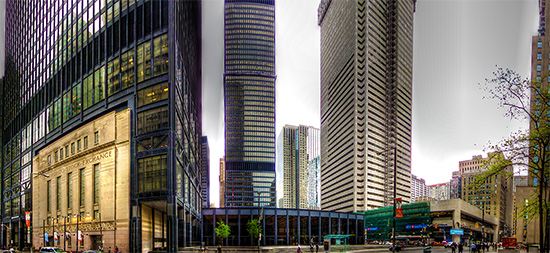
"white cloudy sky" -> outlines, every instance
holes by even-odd
[[[524,77],[530,74],[530,54],[531,36],[536,34],[537,26],[538,0],[417,0],[414,27],[413,125],[412,152],[412,173],[425,179],[429,185],[448,181],[453,171],[458,169],[458,161],[470,159],[472,155],[483,154],[483,146],[490,140],[496,141],[508,135],[511,131],[526,126],[525,122],[513,122],[503,117],[495,102],[482,99],[484,94],[478,86],[495,70],[495,65],[518,70]],[[319,126],[319,28],[317,24],[317,7],[320,0],[276,0],[277,103],[277,134],[285,124]],[[219,204],[219,162],[224,150],[222,79],[223,67],[223,0],[203,0],[203,134],[208,136],[210,144],[211,202]],[[4,72],[4,38],[5,0],[0,0],[0,78]]]
[[[495,70],[495,65],[512,68],[527,76],[530,72],[530,50],[531,36],[536,34],[537,24],[538,0],[418,0],[416,7],[414,26],[413,132],[412,145],[412,173],[425,179],[429,185],[449,181],[452,171],[458,170],[458,161],[471,159],[472,155],[483,154],[483,146],[490,140],[499,140],[525,124],[511,121],[503,117],[495,102],[482,99],[484,94],[478,85]],[[276,68],[277,76],[276,119],[277,135],[285,124],[320,126],[319,85],[319,28],[317,24],[317,8],[320,0],[276,0]],[[222,84],[223,62],[223,0],[205,0],[203,6],[203,133],[208,136],[210,145],[211,201],[218,206],[219,198],[219,160],[223,155],[223,96]]]

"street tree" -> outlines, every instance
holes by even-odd
[[[261,225],[259,219],[250,219],[247,223],[247,231],[251,237],[252,236],[255,240],[259,237],[259,235],[262,231]]]
[[[216,224],[218,225],[215,227],[215,232],[217,236],[221,239],[222,243],[221,243],[223,246],[223,241],[231,234],[231,230],[229,226],[226,224],[225,224],[223,220],[222,221],[218,221]]]
[[[477,178],[476,182],[480,184],[496,174],[507,174],[510,178],[515,173],[528,174],[531,179],[529,181],[535,189],[526,203],[518,207],[519,217],[528,217],[526,222],[531,222],[534,218],[539,217],[539,237],[541,249],[549,250],[549,212],[550,201],[549,197],[550,143],[550,91],[548,85],[541,81],[545,78],[532,81],[509,69],[497,68],[492,78],[485,80],[484,90],[489,94],[486,98],[497,100],[501,108],[505,109],[504,116],[512,120],[529,121],[529,129],[515,132],[497,143],[489,143],[486,148],[490,155],[485,164],[487,170]],[[514,168],[510,174],[510,167]]]

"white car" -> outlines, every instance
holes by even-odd
[[[445,244],[445,248],[450,248],[452,246],[453,242],[448,242]]]

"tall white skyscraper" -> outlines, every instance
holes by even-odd
[[[416,0],[358,0],[354,1],[334,0],[322,0],[318,9],[318,23],[321,28],[321,204],[323,210],[354,212],[394,204],[394,185],[397,187],[396,197],[401,197],[404,203],[410,202],[410,190],[412,81],[413,18]],[[397,180],[394,184],[394,163],[397,163]],[[394,148],[397,152],[397,161],[394,161]]]

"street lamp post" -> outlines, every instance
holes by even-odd
[[[55,218],[53,217],[51,218],[52,228],[52,237],[54,241],[52,243],[53,246],[55,246],[55,230],[54,232],[55,226],[55,222],[54,224]]]
[[[77,223],[76,236],[77,240],[76,245],[76,252],[78,252],[79,244],[80,243],[79,238],[79,222],[80,216],[79,214],[75,214],[74,216],[76,219]]]
[[[396,198],[396,188],[397,168],[397,148],[396,143],[393,148],[394,157],[393,158],[393,168],[394,166],[393,175],[393,226],[392,230],[393,244],[392,251],[395,252],[396,250]],[[387,152],[391,150],[392,149],[388,149],[377,153],[379,155],[380,155]]]
[[[261,216],[260,209],[260,198],[261,192],[259,191],[257,192],[258,196],[258,226],[260,227]],[[259,232],[258,237],[258,252],[260,252],[260,246],[261,236],[261,232]]]
[[[99,225],[100,231],[100,241],[101,239],[100,243],[102,252],[103,250],[103,243],[102,232],[102,228],[101,213],[98,213],[99,217],[99,223],[100,227]]]
[[[43,242],[43,246],[46,247],[46,241],[45,226],[45,219],[43,219],[43,235],[44,237]]]
[[[66,227],[66,221],[68,217],[69,219],[69,216],[62,216],[64,221],[64,232],[63,237],[64,235],[63,239],[64,237],[64,249],[62,250],[66,251],[66,242],[67,238]]]

